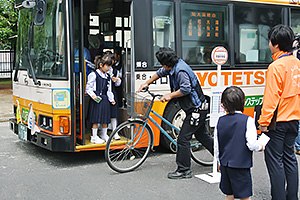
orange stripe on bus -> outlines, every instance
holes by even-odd
[[[262,3],[277,4],[286,4],[299,5],[300,3],[295,1],[286,1],[288,0],[284,1],[276,0],[278,1],[274,0],[263,0],[265,1],[257,0],[236,0],[234,1],[249,2],[253,2]]]
[[[41,103],[14,96],[13,95],[13,99],[14,105],[17,105],[16,100],[18,100],[20,104],[20,109],[29,109],[29,103],[32,103],[33,107],[33,110],[37,117],[38,118],[36,120],[38,125],[39,116],[40,114],[52,117],[53,123],[52,121],[53,126],[53,130],[52,132],[45,129],[43,129],[39,127],[42,131],[53,135],[70,135],[70,133],[68,134],[64,134],[60,133],[59,120],[61,115],[62,116],[67,116],[71,121],[71,113],[70,109],[52,109],[52,105]],[[23,123],[27,124],[27,122],[23,120],[22,119]]]

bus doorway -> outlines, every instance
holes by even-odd
[[[125,102],[124,95],[128,89],[126,89],[126,83],[130,84],[130,80],[126,76],[130,68],[131,33],[130,2],[122,0],[78,0],[75,4],[74,28],[75,68],[77,63],[80,67],[81,76],[75,76],[76,104],[76,132],[76,150],[89,150],[94,148],[97,149],[105,147],[105,144],[96,145],[90,142],[91,134],[91,128],[92,124],[87,120],[88,118],[89,103],[91,100],[90,96],[86,93],[86,84],[88,80],[88,75],[95,70],[95,58],[109,52],[115,55],[115,63],[114,65],[119,71],[118,75],[122,81],[121,85],[117,94],[120,96],[114,98],[117,98],[119,106],[119,123],[125,120],[127,116],[125,109]],[[76,47],[77,41],[80,45],[78,58],[76,56]],[[110,124],[107,128],[111,129]]]

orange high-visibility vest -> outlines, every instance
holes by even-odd
[[[273,114],[279,104],[277,118],[277,122],[289,121],[296,120],[300,120],[300,62],[297,58],[292,55],[288,55],[288,52],[279,51],[272,56],[274,61],[270,64],[266,73],[266,83],[265,87],[263,103],[262,112],[259,120],[259,124],[263,126],[267,126],[270,124]]]

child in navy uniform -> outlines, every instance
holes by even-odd
[[[116,93],[118,94],[116,98],[117,102],[118,102],[118,106],[121,107],[123,106],[123,89],[122,82],[124,70],[123,71],[122,56],[122,48],[120,47],[116,47],[114,50],[114,63],[112,67],[113,68],[117,70],[118,74],[117,78],[121,79],[121,83],[120,85],[116,85],[115,90],[116,88]]]
[[[116,128],[117,124],[117,119],[119,115],[118,107],[118,101],[116,101],[118,96],[116,89],[116,87],[120,86],[121,84],[121,80],[118,75],[119,74],[118,70],[112,67],[111,67],[108,73],[109,75],[110,73],[111,81],[111,90],[114,96],[114,98],[116,102],[115,104],[111,104],[111,122],[112,130],[113,132]],[[121,139],[118,133],[114,135],[114,139],[117,140]]]
[[[104,55],[101,57],[96,58],[96,71],[89,74],[87,83],[86,87],[86,91],[92,99],[89,105],[88,119],[92,124],[92,130],[91,143],[101,144],[108,140],[107,129],[108,124],[111,122],[111,104],[114,105],[115,101],[113,95],[111,91],[110,81],[110,77],[107,73],[111,67],[112,63],[112,58],[108,55]],[[98,124],[101,124],[102,128],[102,132],[100,135],[101,139],[97,135],[98,128]]]
[[[110,51],[107,51],[103,54],[105,55],[109,55],[112,59],[113,60],[113,64],[111,68],[109,69],[108,73],[110,77],[111,82],[110,83],[111,88],[110,89],[113,94],[113,97],[116,103],[115,104],[111,104],[111,126],[113,132],[116,128],[117,124],[117,119],[119,115],[119,112],[118,107],[119,107],[118,102],[118,95],[116,89],[117,86],[118,88],[121,84],[121,80],[119,76],[119,71],[113,67],[116,61],[115,60],[114,54]],[[119,135],[115,133],[114,138],[115,140],[119,140],[121,139]]]
[[[235,197],[244,200],[251,199],[252,193],[252,181],[250,169],[253,165],[252,160],[252,151],[259,151],[264,150],[264,146],[257,141],[257,132],[254,119],[241,113],[244,111],[245,95],[243,91],[238,87],[232,86],[226,88],[222,94],[221,101],[221,106],[226,110],[227,114],[219,118],[215,131],[214,138],[215,136],[214,144],[215,154],[219,163],[219,171],[221,171],[221,176],[220,189],[226,196],[225,200],[234,200]]]

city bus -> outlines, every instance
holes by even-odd
[[[112,0],[16,0],[16,7],[19,11],[18,28],[18,36],[16,48],[16,59],[13,71],[13,106],[15,117],[10,120],[10,128],[21,139],[51,151],[68,152],[77,152],[91,150],[105,150],[105,144],[90,144],[91,125],[87,119],[89,97],[85,91],[85,87],[87,76],[87,69],[93,67],[94,57],[108,50],[121,49],[123,102],[119,109],[120,111],[119,123],[127,119],[125,94],[136,91],[140,85],[153,75],[157,69],[161,67],[155,57],[155,53],[159,47],[171,47],[177,52],[178,56],[187,62],[192,68],[198,77],[206,97],[210,102],[212,88],[218,85],[223,86],[237,85],[243,89],[246,95],[245,114],[254,117],[254,106],[262,103],[266,70],[272,59],[268,44],[267,34],[271,27],[277,24],[285,24],[291,26],[295,33],[300,33],[300,11],[299,2],[294,0]],[[184,113],[175,99],[167,103],[155,102],[153,109],[174,124],[179,128],[184,118]],[[226,48],[228,52],[228,61],[222,65],[220,83],[217,83],[217,66],[211,61],[211,51],[218,45]],[[170,91],[168,78],[161,78],[151,85],[150,89],[156,93],[164,94]],[[160,131],[153,128],[154,134],[154,146],[162,145],[170,149],[169,141],[160,135]],[[32,109],[37,129],[28,127],[28,115]],[[171,129],[167,131],[172,137],[176,137]],[[90,59],[85,55],[87,50],[90,54]],[[19,115],[21,120],[16,121]]]

